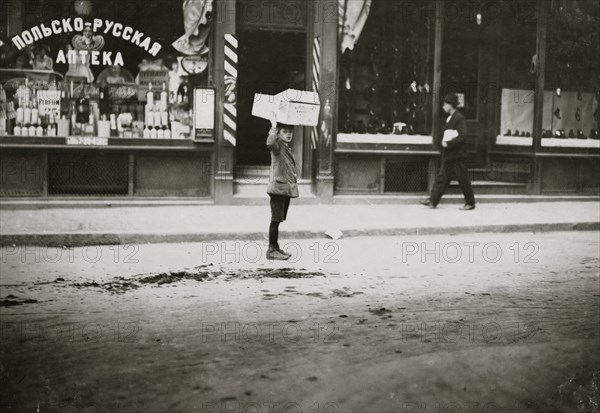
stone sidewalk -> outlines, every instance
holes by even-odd
[[[220,206],[210,205],[123,207],[63,208],[0,210],[0,244],[4,246],[17,245],[62,245],[69,246],[103,244],[120,244],[162,242],[198,242],[212,240],[265,239],[271,215],[266,200],[263,206]],[[282,238],[325,238],[325,231],[338,230],[345,236],[447,234],[493,232],[516,232],[582,230],[600,230],[600,204],[596,201],[570,202],[500,203],[480,204],[475,211],[458,211],[458,204],[440,204],[437,209],[429,209],[419,205],[294,205],[293,201],[286,221],[280,228]]]

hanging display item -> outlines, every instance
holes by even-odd
[[[209,35],[213,7],[212,0],[184,0],[183,5],[184,28],[185,34],[171,44],[179,52],[185,55],[203,55],[207,53],[209,49],[206,43]]]

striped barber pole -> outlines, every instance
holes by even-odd
[[[232,146],[236,145],[237,116],[236,93],[238,58],[238,42],[236,36],[231,34],[225,34],[224,53],[225,58],[224,63],[224,80],[225,90],[224,113],[224,137]]]
[[[319,93],[320,79],[321,57],[321,38],[318,36],[313,39],[313,51],[312,55],[313,59],[312,70],[312,84],[314,92]],[[318,141],[318,127],[314,126],[311,130],[311,148],[316,150]]]

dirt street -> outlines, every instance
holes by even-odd
[[[376,413],[399,412],[598,412],[600,393],[600,324],[599,236],[598,232],[539,233],[299,240],[281,243],[293,256],[289,262],[266,262],[264,242],[221,242],[197,244],[128,245],[78,248],[9,247],[2,249],[0,280],[0,391],[2,412],[247,412]]]

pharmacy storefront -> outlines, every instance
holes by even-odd
[[[124,198],[184,197],[209,198],[213,196],[213,183],[217,136],[215,121],[218,100],[213,81],[212,1],[185,2],[176,7],[163,1],[66,0],[53,2],[35,1],[2,1],[2,49],[0,65],[0,141],[2,170],[1,197],[34,198],[105,197]]]
[[[447,92],[457,93],[467,122],[468,164],[477,194],[597,194],[599,189],[600,151],[598,101],[600,97],[600,46],[596,28],[600,22],[600,5],[594,0],[233,0],[188,0],[184,2],[95,0],[36,1],[2,1],[0,72],[0,160],[2,164],[0,196],[14,198],[192,198],[223,203],[247,203],[264,199],[270,159],[264,143],[270,122],[251,113],[257,95],[276,95],[288,89],[316,92],[319,97],[318,125],[296,127],[293,144],[302,202],[335,202],[339,198],[426,193],[440,165],[440,131],[446,119],[440,101]]]

